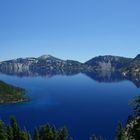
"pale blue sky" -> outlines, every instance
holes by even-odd
[[[0,61],[14,58],[21,57],[33,56],[37,57],[43,54],[50,54],[57,57],[64,59],[74,59],[83,62],[95,56],[109,54],[122,56],[133,57],[140,52],[140,0],[0,0]]]

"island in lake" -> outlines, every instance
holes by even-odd
[[[28,100],[28,98],[25,94],[26,90],[25,92],[25,89],[11,85],[4,82],[0,80],[0,104],[7,103],[14,103],[23,102]]]

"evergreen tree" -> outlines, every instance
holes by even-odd
[[[25,128],[21,131],[20,136],[20,140],[29,140],[29,135],[26,129]]]
[[[7,140],[5,131],[4,124],[2,120],[0,120],[0,140]]]
[[[13,117],[11,117],[10,122],[10,126],[9,124],[6,128],[6,130],[2,121],[0,121],[0,140],[31,140],[31,138],[30,134],[25,128],[21,130],[17,123],[16,119]],[[66,128],[58,129],[58,130],[53,126],[51,126],[47,124],[47,125],[42,126],[39,128],[39,132],[37,128],[35,128],[33,138],[33,140],[68,140],[68,132]],[[69,138],[69,140],[72,140],[72,138]]]
[[[20,132],[19,127],[15,118],[16,117],[11,117],[10,121],[13,133],[13,139],[15,140],[19,140],[20,134]]]
[[[123,127],[122,126],[121,122],[119,122],[118,125],[117,130],[117,134],[116,139],[119,140],[125,140],[125,132]]]
[[[46,126],[49,126],[47,125],[45,126],[41,126],[39,129],[39,136],[40,140],[45,140],[47,138],[47,134],[49,129],[50,128],[46,129]]]
[[[57,137],[57,134],[58,132],[56,128],[55,127],[54,125],[51,129],[52,129],[52,131],[54,139],[58,138]]]
[[[32,140],[30,133],[28,133],[28,140]]]
[[[132,135],[134,139],[139,140],[140,140],[140,95],[138,95],[132,102],[134,106],[133,113],[134,111],[133,120],[136,120],[136,124],[134,124],[133,128],[131,130]]]
[[[7,140],[14,140],[13,136],[13,132],[12,127],[8,125],[7,128],[6,132],[7,134]]]
[[[131,100],[131,101],[134,106],[134,107],[133,111],[135,116],[140,116],[140,95],[139,95],[134,98],[136,99]]]
[[[50,128],[47,134],[47,139],[50,140],[54,140],[55,138],[54,134],[53,136],[52,128]]]
[[[34,140],[39,140],[39,135],[38,130],[39,129],[35,128],[34,133]]]
[[[68,130],[65,128],[63,128],[59,130],[57,140],[67,140],[68,134]]]

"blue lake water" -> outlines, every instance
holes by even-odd
[[[66,126],[69,130],[70,135],[76,140],[88,140],[92,134],[96,134],[97,136],[101,136],[110,140],[114,140],[115,132],[118,121],[121,121],[125,124],[127,117],[131,114],[132,106],[128,104],[128,100],[132,99],[134,97],[139,93],[140,93],[140,89],[135,86],[132,82],[127,80],[118,82],[107,83],[103,82],[98,82],[94,80],[83,74],[79,74],[71,76],[59,76],[61,75],[50,77],[45,76],[43,77],[39,76],[35,77],[23,77],[11,76],[0,74],[0,79],[8,83],[18,86],[24,87],[28,91],[27,95],[31,97],[31,101],[29,102],[17,104],[5,105],[0,105],[0,116],[7,124],[9,121],[9,115],[15,115],[18,121],[21,126],[25,126],[30,132],[33,127],[43,124],[48,123],[56,125],[58,127]]]

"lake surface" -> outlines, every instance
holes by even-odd
[[[5,105],[0,105],[0,116],[7,124],[9,121],[9,115],[15,115],[18,121],[21,126],[25,126],[31,132],[32,128],[39,125],[47,123],[53,124],[59,127],[66,126],[69,130],[70,135],[76,140],[88,140],[91,135],[95,134],[109,140],[114,140],[115,132],[118,121],[121,121],[125,124],[127,117],[131,114],[132,106],[128,104],[128,100],[132,99],[134,97],[139,93],[140,93],[140,89],[138,88],[130,81],[125,80],[116,82],[100,82],[96,81],[84,74],[79,74],[71,76],[64,76],[58,75],[51,77],[47,76],[25,77],[11,76],[0,74],[0,79],[8,83],[18,86],[24,87],[28,91],[27,95],[31,97],[31,101],[29,102],[17,104]]]

